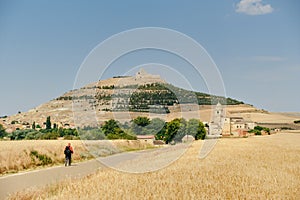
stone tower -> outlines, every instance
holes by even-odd
[[[224,109],[222,105],[218,102],[218,103],[215,107],[213,113],[212,121],[209,123],[209,127],[208,138],[210,137],[214,138],[219,137],[221,137],[222,134],[223,120],[225,116]]]

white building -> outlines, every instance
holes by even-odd
[[[209,124],[209,129],[207,137],[210,138],[217,138],[222,136],[223,125],[224,123],[225,114],[223,106],[219,103],[215,106],[213,113],[212,121]]]
[[[208,133],[207,137],[210,138],[217,138],[223,136],[245,136],[247,135],[249,130],[253,129],[256,125],[256,123],[254,122],[245,120],[244,118],[239,116],[231,117],[226,117],[224,108],[219,102],[215,107],[212,120],[208,125],[209,125]]]

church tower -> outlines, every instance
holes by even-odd
[[[209,124],[209,131],[207,137],[210,138],[216,138],[221,137],[222,133],[223,124],[223,120],[225,116],[224,113],[224,109],[222,105],[218,102],[218,103],[215,107],[213,113],[212,120]]]
[[[224,110],[222,105],[218,102],[218,103],[215,107],[213,117],[213,122],[218,124],[222,125],[222,120],[224,117]]]

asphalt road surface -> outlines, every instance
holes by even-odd
[[[57,166],[44,169],[37,170],[25,172],[15,173],[17,174],[6,175],[0,178],[0,200],[7,198],[9,194],[28,188],[33,187],[39,187],[43,186],[63,180],[69,177],[80,177],[85,176],[92,173],[97,169],[102,166],[101,163],[96,160],[93,160],[85,162],[79,163],[75,163],[69,167],[61,166]]]
[[[121,153],[84,162],[71,164],[73,166],[66,167],[63,165],[42,169],[8,175],[0,177],[0,200],[7,198],[11,194],[28,188],[45,186],[51,184],[70,178],[79,178],[96,172],[96,170],[100,168],[110,167],[122,171],[137,173],[142,173],[148,171],[152,171],[166,166],[180,156],[185,150],[187,146],[177,145],[168,147],[142,151]]]

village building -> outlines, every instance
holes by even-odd
[[[153,144],[154,140],[155,140],[155,136],[153,135],[137,135],[137,140],[143,141],[150,144]]]
[[[219,103],[215,106],[215,107],[212,120],[209,124],[208,122],[209,129],[208,127],[208,133],[207,137],[210,138],[216,138],[224,136],[234,136],[241,137],[246,136],[250,133],[247,132],[252,129],[256,126],[256,123],[249,120],[245,120],[243,117],[239,116],[229,116],[227,117],[223,106]]]
[[[222,132],[222,136],[240,136],[240,137],[249,135],[248,134],[248,131],[252,129],[256,126],[256,123],[249,120],[246,120],[242,117],[237,117],[231,116],[233,117],[228,117],[224,118],[223,128]]]
[[[208,124],[209,128],[207,137],[210,138],[218,138],[222,136],[223,122],[223,120],[225,116],[225,112],[222,105],[218,102],[218,103],[215,107],[213,113],[212,121]]]

